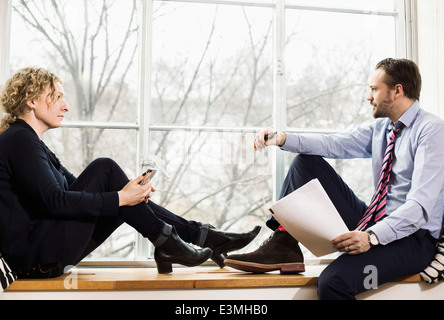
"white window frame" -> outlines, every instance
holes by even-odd
[[[9,74],[9,58],[10,36],[10,29],[11,9],[11,5],[10,0],[0,0],[0,85],[4,83],[7,79],[7,75]],[[1,116],[2,111],[0,111]]]
[[[285,13],[287,9],[295,9],[368,15],[369,14],[391,16],[396,17],[397,45],[396,45],[398,57],[404,57],[417,61],[418,57],[417,24],[416,16],[417,0],[395,0],[398,13],[392,12],[368,12],[363,10],[341,9],[330,7],[315,7],[286,4],[285,0],[275,0],[275,3],[233,1],[201,0],[175,0],[175,2],[204,3],[214,3],[239,6],[249,6],[268,7],[273,9],[274,27],[273,58],[274,62],[273,79],[273,127],[280,131],[287,130],[286,121],[286,80],[284,55],[285,51]],[[139,84],[139,94],[138,119],[137,123],[116,123],[80,122],[64,123],[65,128],[84,128],[129,129],[138,131],[137,167],[142,168],[148,159],[150,147],[150,132],[167,130],[182,129],[215,132],[224,132],[228,131],[248,133],[259,131],[263,128],[250,128],[202,127],[171,125],[154,125],[150,124],[151,114],[151,71],[152,43],[153,1],[163,1],[161,0],[140,0],[140,23]],[[3,84],[9,76],[9,56],[10,38],[11,0],[0,0],[0,83]],[[285,177],[285,153],[276,148],[272,150],[273,186],[273,200],[277,199],[283,181]],[[136,244],[136,260],[146,260],[150,255],[148,241],[139,235]],[[304,132],[299,130],[293,132]]]
[[[444,53],[444,2],[437,0],[419,0],[416,15],[418,27],[417,43],[418,51],[418,63],[421,70],[423,81],[423,89],[421,95],[421,106],[425,109],[438,115],[444,118],[444,96],[443,92],[444,82],[444,63],[443,59]]]

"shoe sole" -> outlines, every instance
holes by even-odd
[[[294,274],[298,273],[305,272],[305,267],[304,263],[293,263],[271,264],[262,264],[251,262],[240,261],[229,259],[227,259],[223,262],[229,267],[243,271],[255,273],[263,273],[275,271],[279,270],[281,274]]]

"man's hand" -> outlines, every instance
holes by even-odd
[[[364,253],[368,251],[371,247],[369,241],[369,236],[367,232],[359,231],[354,231],[342,235],[332,240],[332,244],[335,249],[341,252],[345,252],[351,255],[355,255]]]
[[[265,148],[271,146],[281,146],[285,143],[286,139],[286,134],[283,132],[279,132],[274,135],[268,140],[265,139],[265,136],[268,135],[275,133],[275,130],[271,129],[266,129],[258,134],[255,138],[254,143],[254,147],[255,151],[259,151],[260,152]]]

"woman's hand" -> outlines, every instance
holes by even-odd
[[[254,149],[257,151],[262,151],[265,147],[272,146],[281,146],[285,143],[286,139],[286,134],[282,132],[280,133],[276,133],[276,131],[272,129],[266,129],[258,134],[255,139],[254,142]],[[266,142],[265,138],[267,135],[271,135],[270,140],[269,138]]]
[[[341,252],[345,252],[351,255],[355,255],[367,252],[371,248],[369,240],[369,236],[367,232],[359,231],[353,231],[340,236],[332,240],[333,247],[337,250]]]
[[[139,183],[145,178],[145,173],[137,178],[130,181],[123,189],[118,192],[119,198],[119,206],[134,206],[143,202],[148,202],[152,192],[155,192],[155,190],[152,186],[150,181],[143,186]]]

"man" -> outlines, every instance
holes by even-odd
[[[344,252],[323,271],[318,280],[318,295],[320,299],[354,299],[356,295],[370,289],[367,281],[369,266],[376,270],[378,285],[424,270],[434,257],[436,240],[440,235],[444,210],[444,121],[421,109],[419,103],[422,82],[418,67],[414,62],[404,59],[386,59],[379,63],[369,80],[370,90],[368,100],[373,108],[373,115],[376,121],[370,124],[360,126],[350,132],[327,135],[304,135],[280,133],[270,139],[264,139],[272,131],[266,130],[255,138],[255,147],[258,151],[269,146],[276,145],[287,151],[299,153],[291,165],[282,189],[281,198],[315,178],[319,180],[346,224],[351,231],[333,240],[332,244],[339,252]],[[266,223],[275,232],[260,248],[251,253],[229,256],[224,262],[229,266],[245,271],[262,272],[277,270],[284,272],[304,271],[304,261],[298,243],[271,217]],[[376,192],[371,202],[368,206],[355,196],[353,192],[323,158],[371,158]]]

